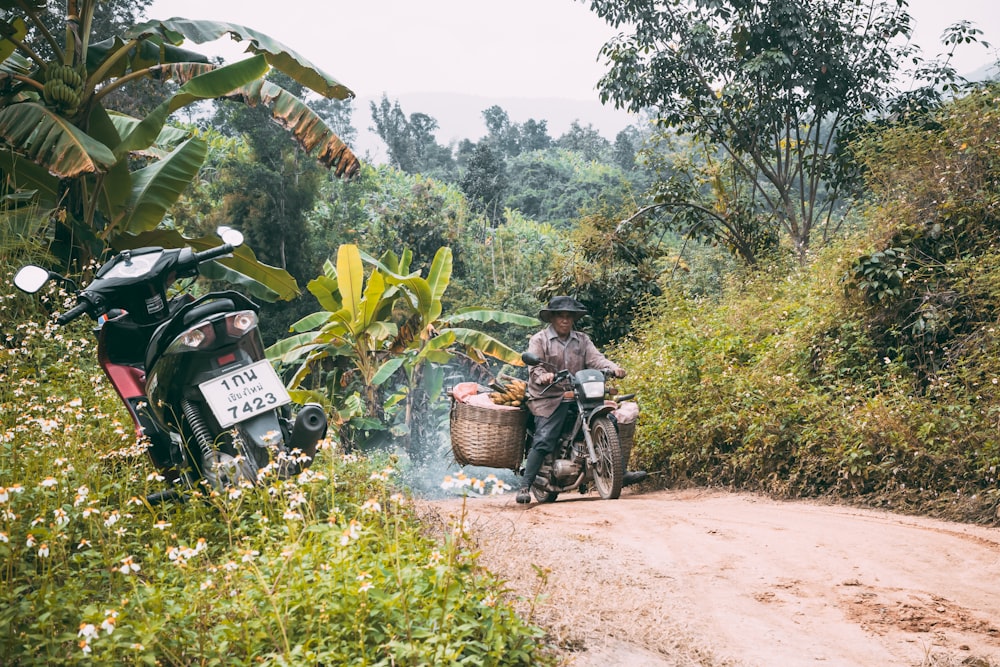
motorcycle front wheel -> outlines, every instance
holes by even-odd
[[[535,484],[531,488],[532,494],[538,503],[550,503],[555,501],[559,495],[558,492],[551,492],[544,489]]]
[[[602,499],[617,499],[620,495],[622,487],[624,474],[619,438],[615,427],[607,416],[602,416],[595,418],[591,424],[591,434],[597,459],[593,469],[594,482],[599,494]]]

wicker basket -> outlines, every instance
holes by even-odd
[[[634,435],[637,422],[633,421],[628,423],[618,423],[617,426],[620,446],[621,446],[623,464],[627,468],[634,440]]]
[[[461,465],[470,465],[517,470],[523,460],[527,416],[525,410],[495,410],[453,401],[450,419],[452,449],[456,461]]]

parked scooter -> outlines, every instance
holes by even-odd
[[[119,252],[96,272],[94,280],[76,294],[77,304],[55,319],[62,326],[85,314],[97,321],[98,361],[133,419],[137,436],[149,441],[148,453],[156,469],[166,478],[169,488],[148,498],[152,503],[174,498],[204,482],[217,490],[244,480],[255,484],[265,468],[280,476],[295,474],[311,463],[319,441],[326,435],[327,421],[323,408],[315,403],[303,406],[292,422],[289,394],[265,355],[258,327],[258,305],[236,291],[212,292],[196,298],[183,290],[168,300],[167,289],[177,280],[197,277],[200,264],[229,255],[244,241],[241,232],[220,227],[223,244],[199,253],[190,248],[147,247]],[[27,265],[14,277],[16,287],[34,294],[51,278],[76,287],[70,280],[36,265]]]
[[[584,369],[572,375],[564,369],[558,372],[533,354],[522,353],[522,360],[528,365],[542,365],[555,373],[555,377],[549,388],[554,389],[562,382],[569,379],[573,389],[564,393],[563,400],[572,402],[571,411],[565,422],[559,442],[553,452],[544,460],[531,488],[532,495],[540,502],[553,502],[560,493],[583,489],[592,482],[602,499],[618,499],[623,485],[625,464],[617,427],[610,416],[618,404],[607,400],[606,372],[594,369]],[[533,433],[529,427],[525,444],[525,454],[530,449]],[[617,396],[619,401],[629,400],[635,395]]]

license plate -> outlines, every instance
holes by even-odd
[[[199,384],[200,389],[220,426],[226,428],[232,425],[291,402],[290,396],[268,360],[263,360],[228,372],[224,375]]]

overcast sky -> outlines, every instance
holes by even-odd
[[[600,47],[614,32],[580,0],[311,0],[154,0],[148,12],[150,18],[178,17],[225,21],[251,27],[283,43],[362,96],[397,95],[416,92],[458,92],[485,96],[595,100],[595,85],[605,69],[596,61]],[[989,50],[977,45],[962,47],[955,61],[957,70],[964,74],[996,59],[1000,36],[1000,2],[996,0],[910,0],[909,6],[916,23],[914,39],[930,56],[940,52],[939,37],[945,26],[963,19],[975,22],[992,46]],[[238,58],[241,48],[228,47],[219,53],[228,59]]]

